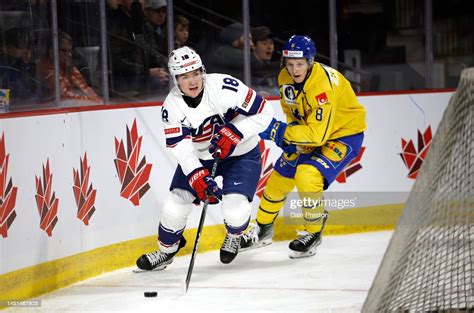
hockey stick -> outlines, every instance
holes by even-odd
[[[207,193],[206,199],[203,206],[199,224],[197,231],[196,237],[190,262],[186,278],[186,287],[185,291],[187,292],[188,290],[194,265],[201,233],[203,228],[206,215],[207,208],[209,204],[210,199],[210,195]],[[220,150],[217,150],[214,158],[214,162],[212,167],[211,176],[213,178],[215,177],[220,154]]]

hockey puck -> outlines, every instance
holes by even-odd
[[[144,296],[147,297],[157,297],[157,295],[158,293],[154,291],[146,291],[148,292],[144,292]]]

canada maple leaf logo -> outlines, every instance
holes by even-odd
[[[135,118],[131,129],[126,128],[127,142],[127,146],[126,150],[122,139],[119,141],[115,136],[115,143],[116,159],[114,159],[117,172],[122,186],[121,188],[120,195],[124,198],[128,199],[136,206],[138,206],[140,198],[151,188],[148,182],[151,171],[152,164],[146,164],[146,159],[144,156],[139,162],[139,158],[142,141],[142,136],[138,136],[136,121]]]
[[[336,180],[340,183],[346,183],[348,177],[363,168],[361,164],[360,163],[362,157],[365,151],[366,147],[362,146],[359,151],[357,157],[352,160],[337,177]]]
[[[50,238],[52,236],[52,232],[54,228],[58,221],[57,213],[58,209],[59,199],[55,197],[55,193],[52,189],[52,175],[50,171],[49,160],[48,158],[45,167],[43,164],[43,177],[39,177],[35,175],[36,189],[36,200],[38,212],[40,216],[40,228],[45,231]]]
[[[412,179],[416,179],[420,168],[424,161],[431,145],[432,139],[432,135],[431,126],[428,126],[423,135],[418,129],[417,131],[418,147],[416,148],[412,139],[408,140],[408,141],[403,138],[401,139],[402,145],[402,152],[400,155],[406,167],[409,171],[407,177]]]
[[[80,170],[73,168],[73,181],[74,179],[73,191],[77,208],[77,218],[83,221],[84,225],[88,225],[91,217],[95,211],[96,190],[93,188],[92,183],[89,183],[90,173],[90,167],[87,160],[87,154],[85,151],[84,156],[85,157],[80,159]]]
[[[262,166],[261,169],[261,173],[259,181],[257,185],[256,194],[259,198],[261,198],[265,189],[267,183],[271,173],[272,173],[273,169],[273,163],[270,163],[267,165],[270,150],[269,148],[265,148],[265,145],[263,140],[261,140],[260,143],[261,162]]]
[[[7,177],[9,158],[9,154],[6,154],[4,135],[2,132],[2,137],[0,140],[0,233],[4,239],[7,237],[7,232],[9,228],[12,224],[16,217],[16,213],[14,209],[16,204],[17,187],[13,187],[11,177],[8,181]]]

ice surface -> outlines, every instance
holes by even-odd
[[[164,271],[157,272],[133,273],[131,268],[123,269],[105,274],[70,286],[39,298],[41,307],[10,308],[5,312],[202,312],[344,312],[359,312],[362,306],[384,253],[392,232],[388,231],[336,236],[324,236],[323,241],[314,257],[292,260],[288,258],[288,242],[275,242],[269,246],[240,253],[230,265],[220,264],[218,250],[197,255],[190,286],[187,294],[183,294],[182,285],[187,272],[190,256],[179,257]],[[158,291],[157,298],[144,298],[144,291]],[[194,240],[188,240],[188,244],[192,244]]]

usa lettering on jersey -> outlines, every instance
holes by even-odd
[[[218,115],[213,115],[213,116],[206,118],[200,126],[196,129],[191,129],[191,135],[193,142],[202,142],[209,141],[212,137],[215,131],[216,127],[216,126],[223,125],[225,124],[222,118]]]

